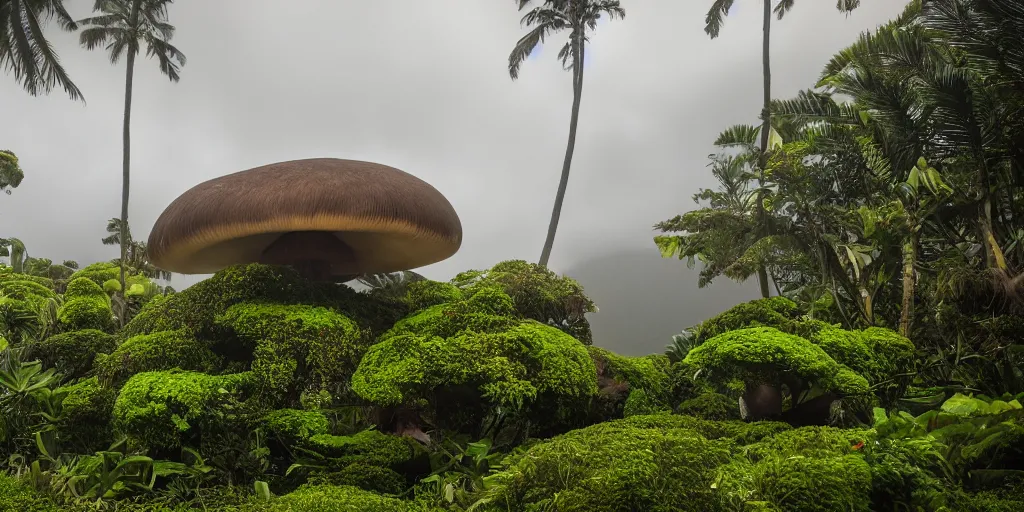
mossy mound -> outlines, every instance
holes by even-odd
[[[93,369],[94,361],[99,354],[108,353],[115,349],[116,339],[114,335],[95,329],[85,329],[58,334],[29,346],[29,357],[39,358],[45,367],[54,368],[66,378],[75,379],[84,377]]]

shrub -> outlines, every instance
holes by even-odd
[[[33,344],[30,349],[31,357],[39,358],[45,367],[54,368],[61,374],[70,379],[77,379],[83,377],[92,370],[97,354],[110,352],[115,348],[116,338],[112,335],[96,329],[88,329],[68,332],[51,336],[45,340]]]
[[[486,271],[467,271],[456,276],[452,282],[464,290],[465,296],[470,297],[479,290],[496,286],[510,297],[519,316],[557,327],[588,345],[592,344],[592,332],[584,314],[596,311],[594,303],[584,294],[582,286],[572,278],[557,275],[545,267],[520,260],[502,261]]]
[[[0,512],[54,512],[67,511],[66,507],[59,506],[49,497],[22,484],[16,479],[0,471]]]
[[[368,512],[430,512],[439,510],[423,504],[384,496],[352,486],[306,485],[291,493],[266,503],[253,502],[240,510],[247,512],[298,512],[302,511],[343,512],[353,511]]]
[[[416,311],[437,305],[457,301],[463,299],[462,291],[457,287],[450,283],[425,280],[412,283],[409,285],[406,297],[406,301],[409,305],[411,311]]]
[[[738,401],[734,398],[729,397],[720,393],[704,393],[694,398],[683,401],[676,409],[677,414],[694,416],[700,418],[711,420],[740,420],[740,411]]]
[[[715,469],[730,460],[729,442],[709,440],[693,429],[673,427],[665,428],[640,427],[620,420],[603,423],[567,433],[533,446],[520,456],[514,457],[509,468],[492,477],[494,484],[487,494],[493,501],[491,510],[530,510],[553,509],[564,511],[618,510],[676,511],[685,506],[684,510],[705,511],[720,510],[714,486]]]
[[[836,456],[821,458],[787,454],[775,454],[754,464],[736,462],[722,468],[718,482],[723,501],[729,503],[761,503],[765,510],[790,510],[804,512],[829,512],[838,510],[860,512],[870,512],[871,471],[863,457],[856,455]]]
[[[66,451],[77,453],[91,453],[108,448],[113,440],[113,434],[111,426],[111,417],[116,395],[115,390],[100,385],[96,377],[92,377],[60,388],[67,393],[62,402],[62,410],[58,425],[58,433]]]
[[[157,448],[176,448],[182,446],[186,436],[198,434],[206,427],[217,421],[217,411],[214,405],[222,389],[229,393],[238,389],[251,378],[251,374],[237,374],[221,376],[212,376],[196,372],[177,370],[145,372],[132,376],[120,390],[113,408],[113,417],[115,430],[143,446]]]
[[[391,469],[360,463],[353,463],[339,471],[311,475],[307,482],[312,485],[351,486],[383,494],[397,495],[407,490],[408,486],[405,477]]]
[[[792,333],[798,328],[796,321],[800,314],[797,304],[791,300],[783,297],[769,297],[755,300],[739,304],[699,324],[694,330],[694,335],[697,339],[698,344],[721,334],[731,331],[753,327],[773,327],[783,332]]]
[[[423,454],[423,450],[412,438],[386,434],[376,430],[370,429],[348,436],[340,436],[325,434],[314,435],[308,439],[307,447],[329,459],[333,468],[342,469],[356,463],[395,469],[407,464]]]
[[[281,441],[287,444],[294,444],[307,441],[313,436],[328,433],[329,423],[327,418],[321,411],[307,411],[291,409],[282,409],[273,411],[266,415],[264,419],[266,426],[278,436]]]
[[[242,340],[254,347],[252,369],[261,387],[278,396],[293,395],[297,398],[301,389],[316,389],[327,385],[346,381],[354,370],[366,346],[358,326],[346,317],[323,307],[242,303],[231,307],[215,321],[219,324],[229,328]]]
[[[115,349],[111,354],[98,357],[96,361],[96,372],[103,382],[118,387],[133,375],[143,372],[177,369],[210,373],[219,367],[219,358],[203,343],[192,338],[182,331],[165,331],[146,335],[141,335],[130,338]]]
[[[114,317],[109,298],[98,284],[86,278],[81,277],[71,280],[64,295],[65,302],[58,311],[58,321],[64,331],[92,329],[104,331],[111,331],[114,326]]]

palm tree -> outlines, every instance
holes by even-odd
[[[85,100],[80,91],[67,74],[42,30],[43,25],[51,18],[55,17],[64,30],[77,30],[77,25],[63,6],[63,0],[0,0],[0,66],[13,71],[15,78],[29,94],[36,96],[42,93],[49,93],[55,84],[62,86],[73,100]]]
[[[136,241],[132,236],[129,228],[121,229],[122,224],[120,218],[113,218],[108,221],[106,228],[108,235],[100,240],[105,245],[121,245],[123,239],[125,243],[125,263],[122,267],[127,267],[152,279],[162,279],[166,281],[171,281],[172,273],[155,266],[148,260],[147,243]]]
[[[536,47],[553,33],[566,29],[570,31],[568,40],[558,53],[564,68],[573,72],[573,87],[574,97],[572,107],[568,141],[559,184],[545,242],[539,262],[541,266],[546,267],[551,253],[567,185],[575,143],[583,80],[583,69],[585,45],[588,40],[587,31],[596,29],[597,21],[606,13],[610,19],[625,18],[625,11],[618,0],[547,0],[540,6],[536,7],[522,17],[521,24],[534,27],[517,42],[509,57],[509,74],[514,81],[518,78],[520,66]],[[530,4],[530,0],[517,0],[520,12]]]
[[[173,0],[97,0],[94,7],[101,15],[81,20],[81,24],[88,27],[80,34],[80,41],[89,51],[105,43],[112,64],[116,64],[122,55],[127,57],[123,135],[123,172],[121,214],[120,224],[127,227],[130,178],[130,122],[132,91],[135,57],[140,52],[141,42],[146,44],[147,56],[157,56],[161,70],[173,83],[179,80],[179,65],[185,65],[185,55],[169,43],[175,29],[167,21],[167,6]],[[125,289],[125,264],[128,250],[127,237],[121,237],[120,280],[122,294]]]
[[[0,150],[0,190],[9,195],[11,194],[11,189],[18,187],[24,178],[24,174],[18,163],[18,158],[11,150]]]
[[[763,0],[763,31],[762,54],[763,80],[763,105],[761,115],[763,125],[760,134],[759,184],[763,184],[769,146],[769,137],[771,129],[771,116],[770,111],[771,97],[770,50],[770,34],[772,9],[772,0]],[[717,38],[725,19],[735,0],[714,0],[711,8],[706,16],[706,24],[705,31],[712,39]],[[763,264],[758,267],[758,278],[762,297],[770,296],[767,272]],[[793,6],[795,0],[780,0],[773,10],[780,21]],[[763,235],[766,223],[761,190],[758,195],[757,214],[759,228]],[[849,12],[859,6],[861,0],[837,0],[837,9],[843,12]]]

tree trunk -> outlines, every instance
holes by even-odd
[[[132,45],[127,50],[127,62],[123,127],[123,165],[121,211],[120,256],[120,268],[119,277],[121,289],[120,293],[123,300],[126,291],[125,266],[128,240],[128,213],[130,178],[130,121],[133,75],[136,50]],[[138,14],[141,0],[137,0],[132,3],[132,9],[129,20],[132,25],[137,24]],[[122,325],[124,324],[124,319],[120,318]]]
[[[581,99],[583,76],[584,46],[582,35],[578,35],[574,32],[571,36],[574,40],[573,44],[577,45],[577,50],[573,65],[574,74],[573,78],[574,98],[572,108],[568,141],[559,184],[544,246],[538,264],[543,267],[547,266],[551,253],[567,185],[574,150]],[[583,30],[582,27],[576,30]]]
[[[902,336],[909,337],[913,314],[915,281],[914,274],[916,242],[917,232],[913,232],[910,236],[909,240],[904,243],[903,250],[903,274],[902,278],[903,282],[901,314],[899,324],[899,331]]]
[[[771,89],[770,56],[771,0],[764,0],[763,27],[763,99],[762,118],[763,122],[760,135],[760,147],[758,185],[763,188],[765,168],[767,164],[767,157],[769,134],[771,128],[770,113]],[[759,189],[757,199],[758,235],[766,237],[766,214],[763,204],[763,191]],[[757,274],[762,297],[766,298],[770,296],[767,272],[763,264],[758,267]]]

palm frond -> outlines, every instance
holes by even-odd
[[[705,19],[706,26],[705,31],[712,40],[719,36],[721,28],[735,0],[714,0],[712,6],[708,12]]]

